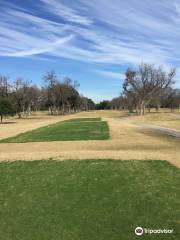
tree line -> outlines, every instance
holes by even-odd
[[[42,87],[40,88],[30,82],[23,79],[24,78],[19,78],[14,81],[5,76],[0,75],[0,117],[2,123],[3,116],[8,115],[12,115],[16,114],[20,118],[31,115],[32,111],[44,110],[48,110],[50,115],[60,115],[77,112],[78,111],[87,111],[95,109],[95,103],[90,99],[81,95],[78,90],[79,85],[78,82],[74,81],[69,78],[66,78],[62,81],[60,81],[55,72],[51,71],[46,73],[43,77],[44,83]]]
[[[125,78],[123,84],[123,89],[120,96],[112,99],[111,101],[103,101],[97,104],[96,104],[90,99],[81,95],[78,90],[79,83],[69,78],[65,78],[62,82],[58,77],[54,71],[48,72],[43,76],[44,85],[40,88],[30,82],[23,79],[24,78],[19,78],[14,81],[5,76],[0,75],[0,118],[2,123],[3,116],[17,114],[19,118],[30,115],[32,111],[44,110],[48,110],[50,115],[62,115],[82,111],[106,109],[111,109],[118,110],[127,109],[131,112],[135,112],[139,115],[143,115],[147,108],[149,112],[153,107],[158,111],[160,107],[171,108],[171,112],[176,108],[180,109],[180,89],[174,88],[176,72],[174,68],[167,72],[161,67],[157,67],[154,65],[141,63],[137,69],[128,68],[125,74]]]
[[[102,101],[97,105],[97,109],[112,109],[116,110],[127,109],[131,112],[136,112],[138,116],[145,114],[145,108],[150,112],[151,108],[156,108],[157,112],[162,107],[171,109],[172,112],[175,109],[180,109],[180,89],[175,88],[173,87],[175,82],[176,70],[177,69],[173,68],[167,73],[162,67],[157,67],[151,64],[140,64],[138,69],[128,68],[125,74],[125,78],[123,84],[123,90],[120,96],[115,98],[110,101]]]

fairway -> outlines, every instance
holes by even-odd
[[[51,239],[56,240],[119,240],[119,239],[128,240],[136,239],[134,232],[135,227],[139,226],[148,228],[163,228],[174,229],[174,233],[169,236],[162,234],[158,236],[150,236],[146,235],[144,239],[179,239],[179,226],[180,190],[179,188],[180,176],[179,170],[175,167],[164,161],[130,161],[92,160],[90,161],[65,161],[61,162],[51,161],[44,161],[4,163],[0,163],[0,184],[1,188],[0,223],[0,234],[2,240],[17,240],[21,239],[25,240],[40,239],[47,240]]]
[[[126,111],[115,111],[107,110],[105,111],[100,111],[80,112],[76,114],[61,116],[49,116],[46,112],[42,113],[38,112],[29,119],[19,119],[15,118],[7,119],[7,124],[0,124],[0,161],[33,160],[50,159],[64,160],[75,159],[79,160],[88,159],[105,159],[128,160],[134,159],[137,160],[166,160],[180,168],[180,156],[179,139],[164,135],[150,129],[146,129],[140,125],[132,123],[143,123],[142,118],[129,115]],[[164,119],[171,119],[171,113],[159,113],[164,116]],[[150,118],[151,115],[156,116],[154,113],[149,113],[146,118]],[[157,124],[153,122],[151,124]]]
[[[104,140],[109,138],[109,129],[106,121],[101,121],[101,118],[78,118],[76,119],[72,119],[43,127],[28,132],[22,133],[14,137],[7,138],[0,141],[2,143],[16,143],[35,142],[39,142],[60,141],[64,141],[87,140]]]

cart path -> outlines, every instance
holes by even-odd
[[[145,128],[153,130],[162,134],[168,135],[173,137],[180,138],[180,130],[175,129],[171,128],[163,127],[158,125],[146,123],[141,122],[137,121],[133,121],[131,120],[127,117],[122,117],[124,118],[119,118],[118,120],[131,124],[136,126]],[[113,119],[116,120],[118,119]]]
[[[139,126],[150,129],[156,130],[157,132],[165,134],[171,136],[178,138],[180,138],[180,130],[178,130],[170,128],[163,127],[156,125],[152,124],[148,124],[139,122],[131,122],[131,123],[136,125]]]

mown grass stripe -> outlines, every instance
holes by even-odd
[[[87,140],[104,140],[109,138],[109,130],[107,122],[103,121],[102,122],[100,118],[84,118],[80,119],[73,119],[57,123],[36,129],[34,130],[19,134],[19,135],[1,140],[0,143],[16,143],[35,142],[58,141],[64,141]]]
[[[156,236],[145,235],[143,239],[179,239],[179,228],[180,190],[179,186],[180,178],[180,173],[177,168],[164,161],[112,161],[108,160],[68,161],[58,162],[52,161],[45,161],[0,163],[0,190],[1,194],[0,203],[0,235],[2,240],[17,240],[21,239],[25,240],[40,239],[47,240],[51,239],[56,240],[117,240],[121,239],[126,240],[137,239],[134,233],[134,229],[138,226],[155,229],[163,228],[174,229],[174,233],[170,235],[154,235]]]

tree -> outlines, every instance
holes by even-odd
[[[169,87],[174,83],[173,79],[174,79],[176,73],[176,69],[171,69],[170,73],[166,73],[161,67],[156,68],[154,65],[148,64],[141,64],[137,70],[132,69],[128,68],[126,72],[126,76],[125,80],[123,84],[124,93],[131,102],[132,106],[134,104],[138,115],[141,115],[145,113],[145,108],[150,102],[153,98],[159,96],[161,92]]]
[[[19,78],[12,83],[10,82],[8,77],[0,75],[0,98],[5,98],[9,100],[13,105],[16,111],[16,114],[21,118],[24,114],[26,117],[31,114],[31,111],[44,110],[49,110],[52,115],[64,114],[69,113],[75,112],[83,110],[88,110],[95,109],[95,103],[90,99],[80,96],[78,89],[79,83],[67,77],[62,81],[59,80],[54,71],[46,73],[43,77],[45,81],[44,85],[41,89],[36,86],[30,84],[30,82],[26,81],[22,78]]]
[[[58,80],[56,74],[54,71],[49,71],[51,72],[47,72],[43,77],[43,78],[45,82],[44,92],[45,96],[47,99],[47,105],[49,109],[51,115],[53,115],[55,111],[56,99],[57,88],[56,84],[57,86]]]
[[[166,94],[166,98],[163,99],[165,100],[161,103],[166,107],[167,107],[171,109],[171,111],[172,113],[175,108],[178,109],[180,109],[180,90],[178,89],[172,89],[170,88],[167,95]]]
[[[106,100],[102,101],[100,103],[96,104],[96,109],[99,110],[105,110],[110,109],[110,101]]]
[[[7,98],[9,94],[10,90],[10,86],[8,77],[0,75],[0,97],[5,98],[3,97]]]
[[[11,95],[12,101],[14,102],[15,108],[19,118],[23,117],[22,116],[21,112],[25,112],[25,107],[27,100],[29,84],[30,83],[26,81],[21,78],[19,78],[14,82],[13,91]]]
[[[32,110],[35,111],[37,111],[39,104],[39,102],[41,94],[39,89],[35,86],[27,86],[25,98],[24,105],[24,110],[26,114],[26,116],[30,115]]]
[[[44,78],[46,85],[43,90],[43,93],[47,100],[47,104],[46,104],[49,108],[51,115],[63,114],[73,112],[75,112],[79,110],[81,106],[81,99],[78,91],[77,88],[79,85],[76,81],[71,80],[70,78],[66,78],[61,82],[57,77],[54,71],[51,71],[44,75],[43,79]]]
[[[94,101],[91,99],[87,98],[87,102],[88,110],[95,110],[96,107]]]
[[[2,98],[0,100],[0,112],[1,124],[3,120],[3,116],[8,115],[14,115],[15,113],[15,111],[11,103],[8,99]]]
[[[121,110],[127,108],[128,108],[128,103],[127,105],[128,101],[127,103],[127,98],[122,95],[121,96],[114,98],[110,101],[110,106],[112,110]]]

